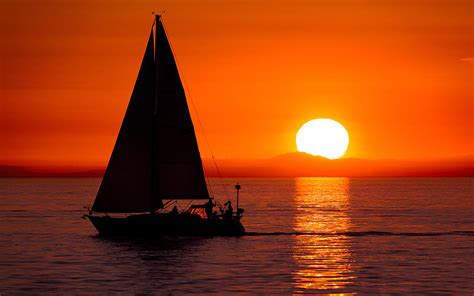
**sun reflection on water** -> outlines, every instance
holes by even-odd
[[[317,290],[321,292],[338,293],[336,292],[350,293],[345,287],[352,282],[353,276],[351,272],[351,255],[347,236],[337,235],[339,233],[349,231],[351,220],[347,213],[349,206],[349,180],[345,178],[296,178],[295,183],[295,198],[294,203],[296,210],[294,221],[294,230],[299,233],[320,233],[316,235],[296,235],[293,257],[297,267],[294,273],[294,282],[296,290],[306,291]]]

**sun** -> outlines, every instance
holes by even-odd
[[[330,159],[337,159],[344,155],[348,147],[349,141],[349,136],[347,130],[337,121],[330,119],[314,119],[304,123],[297,133],[296,138],[297,151],[304,152],[317,156],[321,156]]]

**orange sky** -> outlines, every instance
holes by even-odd
[[[105,166],[109,157],[135,81],[153,18],[150,12],[166,10],[164,22],[188,91],[197,109],[213,152],[217,157],[230,159],[245,158],[249,159],[268,158],[296,151],[295,134],[303,123],[314,118],[332,118],[342,123],[350,133],[350,144],[346,157],[366,159],[420,159],[463,158],[474,155],[474,139],[472,7],[470,1],[420,1],[351,1],[347,0],[303,1],[213,1],[181,0],[177,1],[25,0],[0,0],[0,144],[0,164],[74,166]],[[195,120],[202,156],[207,157],[210,151]]]

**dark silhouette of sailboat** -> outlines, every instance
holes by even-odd
[[[142,236],[169,235],[241,235],[246,232],[240,221],[243,210],[238,208],[235,213],[229,205],[226,213],[218,214],[212,210],[214,205],[208,191],[194,129],[177,66],[160,17],[157,15],[150,34],[142,63],[118,137],[94,203],[88,215],[85,215],[102,235],[138,235]],[[175,208],[167,213],[162,200],[209,200],[205,205],[192,205],[181,213]]]

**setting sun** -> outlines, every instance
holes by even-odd
[[[315,119],[307,122],[298,130],[296,137],[297,148],[299,152],[305,152],[317,156],[321,156],[330,159],[336,159],[341,157],[346,152],[349,142],[349,138],[347,130],[337,121],[330,119]]]

